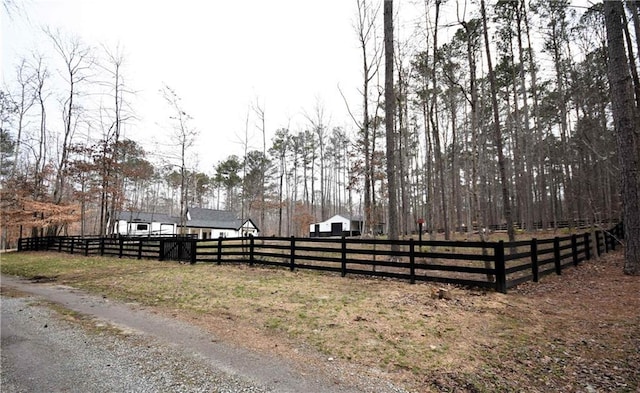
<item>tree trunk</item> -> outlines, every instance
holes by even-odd
[[[639,78],[636,66],[635,61],[629,62],[629,67],[631,74],[633,83],[633,87],[635,95],[636,107],[640,109],[640,78]],[[623,28],[624,36],[626,40],[626,46],[628,54],[628,59],[635,59],[635,56],[633,50],[632,42],[625,13],[623,11],[622,15],[623,21]],[[634,17],[637,19],[637,11],[635,4],[632,5],[628,0],[626,3],[631,10],[636,10]]]
[[[385,57],[385,117],[386,141],[388,196],[388,236],[390,240],[397,240],[399,236],[397,192],[396,175],[396,157],[395,153],[396,149],[394,125],[395,113],[394,74],[393,69],[394,65],[393,12],[393,0],[385,0],[383,13],[384,15],[384,35]],[[398,245],[393,245],[391,250],[395,251],[399,250]]]
[[[640,275],[640,201],[638,172],[640,164],[639,159],[639,139],[637,130],[638,114],[634,106],[634,98],[628,60],[626,56],[623,33],[623,16],[624,10],[621,2],[608,1],[604,5],[609,59],[608,70],[611,92],[614,125],[617,136],[619,163],[622,174],[622,184],[623,218],[626,242],[624,272],[631,275]]]
[[[448,210],[446,198],[445,178],[444,169],[444,161],[440,139],[439,130],[438,110],[437,105],[437,79],[436,75],[437,61],[437,38],[439,11],[441,0],[436,0],[435,16],[435,20],[433,48],[432,84],[432,95],[430,105],[430,118],[434,144],[434,148],[436,163],[436,167],[439,183],[442,214],[442,222],[446,240],[450,239],[450,233],[448,221]]]
[[[523,4],[523,9],[522,11],[525,33],[528,45],[527,49],[529,69],[531,74],[531,91],[533,103],[533,115],[535,132],[533,141],[533,145],[537,147],[535,163],[537,167],[537,179],[536,184],[538,197],[536,202],[538,203],[537,209],[537,216],[533,217],[539,221],[542,229],[547,229],[548,217],[548,209],[547,181],[544,162],[544,134],[539,117],[540,113],[540,101],[538,95],[537,74],[535,61],[530,34],[529,18]],[[532,166],[535,164],[533,158],[528,164]],[[533,186],[534,179],[531,175],[532,183]]]
[[[503,212],[507,227],[508,238],[511,242],[515,241],[515,232],[513,227],[513,223],[508,185],[507,181],[505,160],[503,151],[502,134],[500,129],[499,112],[497,97],[495,75],[492,64],[487,27],[485,0],[481,0],[481,9],[485,44],[491,93],[491,100],[493,112],[493,121],[494,135],[498,157],[498,161],[503,203]]]

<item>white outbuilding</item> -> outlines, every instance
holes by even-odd
[[[328,237],[351,236],[358,236],[361,234],[363,221],[359,218],[347,217],[340,215],[336,215],[323,222],[314,223],[310,225],[309,236],[312,237]]]

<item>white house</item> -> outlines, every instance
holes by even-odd
[[[347,217],[340,215],[335,215],[327,220],[318,223],[314,223],[310,225],[309,233],[311,237],[348,236],[357,236],[361,234],[362,226],[362,219]]]
[[[180,217],[170,216],[165,214],[125,211],[117,213],[113,224],[109,223],[109,227],[112,228],[114,234],[128,236],[173,236],[177,234],[196,235],[198,239],[209,239],[223,237],[245,237],[250,235],[257,236],[260,231],[251,219],[240,220],[233,212],[219,210],[196,208],[188,208],[184,224],[184,229],[180,228]]]
[[[116,212],[115,220],[109,219],[109,227],[112,228],[114,234],[129,236],[162,236],[175,235],[177,230],[177,224],[179,220],[166,214],[129,211]]]
[[[259,234],[259,230],[255,224],[251,219],[241,219],[233,212],[218,210],[198,208],[189,208],[186,215],[185,234],[197,234],[199,239],[213,239],[221,237],[237,237],[256,236]]]

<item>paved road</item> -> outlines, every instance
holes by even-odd
[[[256,392],[402,392],[386,382],[365,376],[341,375],[339,370],[312,370],[278,357],[264,355],[216,341],[210,333],[182,322],[156,315],[141,307],[115,302],[68,287],[52,284],[38,284],[14,277],[1,276],[0,283],[3,287],[15,289],[30,295],[26,297],[1,297],[1,359],[0,388],[2,392]],[[65,320],[42,300],[53,302],[67,309],[95,318],[97,325],[114,326],[127,334],[116,334],[108,330],[92,329],[88,331],[77,324]]]

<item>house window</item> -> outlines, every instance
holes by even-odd
[[[137,224],[136,226],[136,230],[141,231],[147,231],[148,229],[148,224]]]

